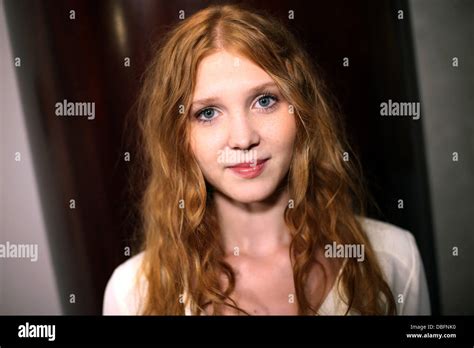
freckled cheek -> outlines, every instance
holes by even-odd
[[[283,113],[273,118],[261,126],[262,135],[265,134],[264,137],[273,144],[275,150],[279,149],[284,150],[290,147],[293,143],[295,138],[296,132],[296,127],[293,115],[287,113]]]
[[[286,140],[287,146],[292,146],[294,142],[296,135],[296,124],[293,115],[288,115],[287,120],[287,121],[283,127],[282,128],[282,132],[285,134],[282,134],[282,138]]]
[[[217,161],[220,149],[221,151],[223,147],[221,137],[218,136],[219,132],[203,132],[197,131],[192,134],[191,139],[191,147],[196,158],[203,171],[207,171],[209,169],[218,165]]]

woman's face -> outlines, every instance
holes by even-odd
[[[296,126],[293,113],[289,109],[289,103],[284,100],[272,78],[263,70],[245,57],[225,50],[221,50],[204,58],[198,67],[196,84],[191,111],[191,129],[190,138],[192,150],[206,179],[216,190],[230,198],[242,203],[258,202],[268,198],[275,190],[287,173],[291,159],[296,132]]]

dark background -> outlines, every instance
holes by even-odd
[[[154,39],[178,21],[178,13],[182,8],[188,16],[216,1],[21,1],[4,1],[14,56],[28,57],[28,64],[17,72],[40,191],[63,308],[64,314],[100,314],[105,285],[114,268],[125,259],[124,248],[133,244],[137,221],[129,174],[135,158],[134,149],[128,144],[133,132],[131,112]],[[368,215],[395,224],[411,231],[417,240],[426,270],[433,314],[440,313],[431,210],[421,120],[399,119],[395,122],[379,116],[379,104],[387,99],[419,102],[408,9],[405,1],[336,1],[320,2],[294,1],[243,1],[257,8],[265,9],[285,21],[304,43],[310,54],[320,66],[346,117],[346,125],[352,145],[360,157],[370,189],[380,209],[371,208]],[[95,102],[96,120],[59,118],[54,115],[55,103],[63,100]],[[81,306],[70,305],[68,295],[73,291],[81,300]],[[405,18],[402,25],[395,15],[400,8]],[[350,67],[342,67],[343,57],[350,57]],[[405,209],[397,209],[397,199],[404,199]],[[76,199],[76,210],[69,209],[69,199]],[[124,67],[124,57],[131,57],[131,67]],[[287,16],[290,9],[295,11],[295,20],[289,20]],[[75,10],[76,20],[69,19],[69,10]],[[131,162],[124,161],[124,154],[131,152]]]

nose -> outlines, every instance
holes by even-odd
[[[248,150],[258,145],[260,141],[260,137],[258,131],[250,118],[253,117],[247,115],[244,113],[239,113],[234,115],[230,118],[229,129],[228,146],[232,149]]]

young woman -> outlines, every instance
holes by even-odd
[[[389,224],[365,218],[361,175],[352,156],[348,161],[343,158],[349,148],[326,89],[310,59],[292,34],[278,21],[266,15],[235,5],[218,5],[201,10],[175,27],[163,40],[148,70],[140,101],[140,124],[148,176],[141,206],[144,236],[143,248],[139,253],[118,267],[109,280],[104,297],[104,314],[184,315],[261,314],[303,315],[322,314],[360,314],[365,315],[430,314],[429,300],[422,262],[413,236],[408,232]]]

